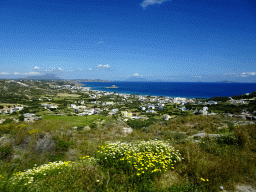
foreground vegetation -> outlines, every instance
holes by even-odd
[[[10,122],[0,125],[0,136],[5,138],[0,141],[0,191],[105,191],[196,191],[219,191],[219,186],[223,185],[225,190],[232,191],[237,184],[254,184],[256,179],[256,125],[236,125],[229,120],[224,119],[220,116],[196,116],[180,117],[167,121],[160,121],[147,124],[142,128],[137,127],[130,135],[124,137],[121,128],[125,126],[124,122],[117,119],[107,118],[98,119],[91,115],[87,123],[81,125],[90,125],[95,121],[99,121],[89,129],[78,128],[72,129],[78,123],[66,120],[56,116],[56,118],[47,118],[30,124]],[[188,137],[201,131],[211,134],[216,133],[222,134],[215,138],[206,137],[196,143]]]

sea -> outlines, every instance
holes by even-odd
[[[221,83],[199,82],[80,82],[85,85],[82,87],[91,87],[91,90],[96,90],[109,92],[124,93],[126,94],[156,96],[175,97],[198,98],[204,98],[208,99],[212,97],[220,96],[222,97],[226,96],[230,97],[243,94],[250,93],[256,91],[256,83]],[[119,88],[105,88],[113,85],[117,86]]]

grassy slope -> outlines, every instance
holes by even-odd
[[[43,120],[29,124],[24,130],[17,130],[14,124],[10,130],[16,144],[22,150],[16,150],[10,153],[11,155],[4,159],[2,157],[0,169],[2,179],[0,185],[0,189],[7,191],[34,191],[37,187],[41,191],[120,191],[190,191],[197,187],[200,191],[217,191],[220,184],[224,185],[225,189],[233,189],[234,185],[238,183],[247,183],[252,184],[256,179],[256,165],[255,161],[256,157],[256,125],[251,125],[236,127],[229,126],[223,131],[227,134],[231,133],[236,136],[236,144],[218,144],[215,140],[205,139],[200,143],[192,143],[186,140],[183,136],[173,133],[172,131],[194,133],[198,131],[204,131],[210,133],[215,133],[219,132],[216,127],[226,123],[221,117],[208,117],[198,116],[182,118],[177,118],[164,123],[162,122],[152,125],[143,131],[135,131],[130,135],[126,137],[119,137],[121,124],[115,121],[107,121],[104,125],[86,132],[77,132],[74,134],[60,134],[56,131],[62,127],[68,131],[70,126],[79,125],[85,125],[86,117],[82,117],[72,116],[68,117],[54,116],[45,116]],[[127,142],[139,140],[157,139],[169,141],[174,147],[180,151],[184,159],[174,170],[169,170],[152,181],[153,183],[147,182],[142,185],[136,185],[132,179],[131,175],[119,170],[101,167],[99,165],[88,162],[81,163],[77,158],[88,155],[93,157],[97,152],[97,146],[102,145],[107,141],[115,141],[119,140]],[[28,187],[22,184],[12,188],[5,184],[12,173],[19,171],[23,171],[34,167],[34,164],[41,165],[49,162],[49,159],[66,161],[71,160],[75,161],[76,165],[72,168],[54,172],[49,175],[42,177]],[[72,141],[68,148],[63,154],[54,156],[53,152],[57,154],[57,149],[40,154],[36,154],[33,149],[38,138],[42,137],[48,131],[56,140],[68,141]],[[88,122],[98,121],[98,117],[104,119],[104,117],[97,116],[88,116]],[[39,132],[31,134],[30,130],[38,130]],[[204,181],[201,179],[209,179],[209,182]],[[188,124],[193,125],[192,128]]]

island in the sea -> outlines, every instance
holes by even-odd
[[[110,87],[105,87],[108,88],[119,88],[117,86],[113,85]]]

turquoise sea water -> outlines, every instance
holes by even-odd
[[[249,93],[256,91],[256,83],[205,83],[199,82],[195,83],[179,82],[80,82],[86,87],[91,87],[92,90],[97,90],[102,91],[122,93],[133,94],[145,95],[158,96],[181,97],[192,98],[209,98],[217,96],[229,96],[229,97],[242,94]],[[116,89],[109,89],[104,87],[109,87],[113,85],[119,87]]]

